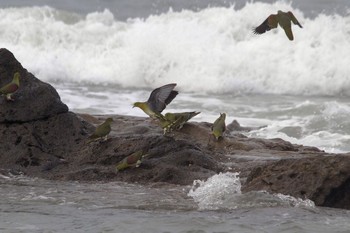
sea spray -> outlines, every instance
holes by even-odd
[[[209,209],[213,210],[223,208],[227,203],[227,199],[229,199],[231,195],[241,194],[241,184],[239,178],[239,173],[221,173],[211,177],[206,181],[195,180],[193,183],[192,189],[189,191],[188,196],[192,197],[198,204],[199,209]],[[236,206],[232,206],[232,208],[236,208]]]
[[[271,194],[265,191],[253,191],[245,193],[241,193],[241,183],[239,177],[239,173],[232,173],[229,172],[225,173],[219,173],[209,178],[205,181],[195,180],[191,189],[188,194],[188,196],[192,197],[197,204],[200,210],[222,210],[242,208],[272,207],[282,206],[283,207],[300,207],[311,208],[315,207],[314,202],[308,199],[295,198],[291,196],[278,193],[276,194]]]
[[[0,42],[2,46],[10,49],[28,70],[44,81],[64,83],[71,82],[86,84],[115,85],[127,88],[147,88],[159,86],[168,83],[175,82],[187,92],[216,93],[246,93],[308,95],[350,95],[350,58],[347,53],[350,49],[350,16],[330,15],[321,14],[312,19],[304,17],[303,12],[284,2],[268,3],[255,2],[246,4],[242,9],[231,7],[212,7],[195,12],[188,10],[177,12],[170,11],[159,15],[152,15],[147,18],[138,18],[130,19],[126,22],[116,20],[108,9],[80,16],[75,13],[64,12],[48,7],[10,8],[0,9]],[[252,34],[251,28],[260,24],[271,13],[279,9],[292,10],[305,28],[294,27],[295,41],[289,42],[280,28],[258,36]]]

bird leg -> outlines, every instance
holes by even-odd
[[[13,100],[15,99],[11,98],[11,94],[7,94],[6,96],[6,100],[9,101],[15,101]]]
[[[136,168],[140,166],[142,162],[143,161],[139,160],[136,162],[135,168],[136,166]]]

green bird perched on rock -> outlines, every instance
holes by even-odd
[[[252,30],[256,34],[262,34],[274,28],[277,28],[278,24],[283,28],[287,36],[291,41],[294,39],[291,27],[291,22],[292,22],[296,25],[298,25],[301,29],[302,27],[301,25],[295,17],[292,12],[283,12],[279,10],[276,14],[272,14],[259,26]]]
[[[7,100],[9,100],[13,101],[13,98],[12,100],[11,95],[17,91],[19,87],[19,80],[20,76],[19,72],[16,72],[14,75],[13,80],[9,83],[0,88],[0,93],[1,95],[5,95]]]
[[[180,113],[166,113],[164,116],[164,120],[160,120],[161,125],[164,131],[164,135],[166,133],[168,133],[174,130],[178,130],[182,128],[184,124],[190,120],[192,118],[200,113],[201,112],[184,112]]]
[[[221,113],[218,119],[217,118],[213,124],[212,129],[212,133],[215,137],[217,141],[218,140],[223,137],[223,134],[226,129],[225,121],[226,115],[225,113]]]
[[[104,138],[106,140],[109,133],[110,133],[111,129],[111,125],[113,121],[113,119],[111,118],[107,118],[103,123],[96,128],[94,133],[88,138],[90,142],[95,140],[97,139]]]
[[[177,84],[173,83],[174,84],[168,84],[155,89],[151,93],[149,99],[145,102],[135,102],[132,107],[138,107],[144,111],[149,116],[154,119],[161,119],[164,117],[160,114],[170,102],[175,98],[178,93],[178,91],[173,90]]]
[[[135,152],[132,154],[126,157],[122,160],[116,165],[116,170],[117,172],[125,169],[131,167],[139,167],[142,162],[142,159],[147,156],[148,156],[148,154],[144,154],[144,151],[142,150],[138,150],[140,151]]]

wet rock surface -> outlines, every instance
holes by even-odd
[[[0,51],[0,88],[11,81],[15,72],[20,72],[20,80],[19,89],[12,95],[15,101],[8,101],[4,98],[0,98],[0,122],[26,122],[50,117],[60,113],[64,113],[68,112],[68,107],[62,103],[56,90],[50,85],[41,81],[22,67],[22,65],[17,61],[12,53],[6,49],[1,48]]]
[[[244,191],[259,190],[266,190],[273,193],[277,192],[297,197],[307,198],[313,200],[316,205],[343,208],[349,208],[350,200],[350,179],[349,175],[350,165],[349,161],[350,154],[344,155],[332,155],[334,156],[317,155],[300,158],[283,159],[254,168],[248,177],[246,186],[244,187]]]
[[[240,172],[243,191],[264,190],[274,193],[281,193],[313,200],[317,205],[350,209],[350,154],[328,154],[316,148],[292,144],[281,139],[248,138],[241,133],[251,128],[240,126],[236,121],[222,140],[216,141],[210,133],[211,124],[204,122],[192,122],[185,124],[181,130],[165,135],[157,122],[148,118],[115,115],[113,116],[94,116],[69,112],[66,106],[61,101],[56,91],[48,84],[43,83],[25,70],[9,51],[0,49],[0,84],[2,85],[10,80],[13,72],[20,71],[22,79],[20,88],[13,97],[16,101],[8,102],[2,96],[0,102],[0,171],[49,179],[87,181],[120,181],[150,184],[157,183],[168,183],[182,185],[191,185],[195,179],[206,179],[220,172]],[[139,167],[116,172],[115,165],[125,157],[141,149],[147,151],[148,155]],[[106,141],[100,140],[89,143],[87,138],[94,130],[96,126],[104,121],[108,117],[113,117],[112,131]],[[41,95],[49,96],[45,100],[38,98],[38,89]]]

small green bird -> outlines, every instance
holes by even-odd
[[[11,95],[17,91],[19,87],[19,80],[20,76],[19,72],[16,72],[14,75],[13,80],[9,83],[0,88],[0,93],[1,95],[5,95],[7,100],[9,100],[13,101],[14,99],[11,98]]]
[[[125,169],[131,167],[138,167],[141,165],[142,161],[142,159],[149,155],[148,154],[144,154],[144,152],[143,150],[139,150],[130,155],[126,157],[122,160],[116,165],[116,170],[117,172]]]
[[[164,132],[165,133],[163,134],[168,133],[174,130],[178,130],[182,128],[184,124],[190,120],[190,119],[199,114],[201,113],[199,112],[183,112],[181,113],[167,113],[164,115],[164,119],[166,120],[160,120],[161,126],[163,128]]]
[[[164,117],[160,114],[170,102],[177,96],[178,92],[178,91],[173,90],[177,84],[173,83],[174,84],[168,84],[155,89],[151,93],[149,99],[145,102],[135,102],[132,107],[138,107],[144,111],[149,116],[154,119],[161,119]]]
[[[97,139],[104,138],[104,140],[106,140],[109,133],[110,133],[111,129],[111,125],[113,121],[113,119],[111,118],[107,118],[104,123],[103,123],[96,128],[94,133],[88,138],[90,142],[95,140]]]
[[[274,28],[277,28],[278,24],[283,28],[288,38],[292,41],[294,38],[291,27],[291,22],[292,22],[296,25],[298,25],[301,29],[302,27],[301,25],[291,11],[287,11],[289,12],[283,12],[279,10],[276,14],[272,14],[259,26],[252,30],[256,34],[262,34]]]
[[[223,134],[226,129],[225,121],[226,117],[226,115],[225,113],[221,113],[218,119],[217,118],[213,124],[212,129],[212,133],[215,137],[217,141],[218,140],[223,137]]]

